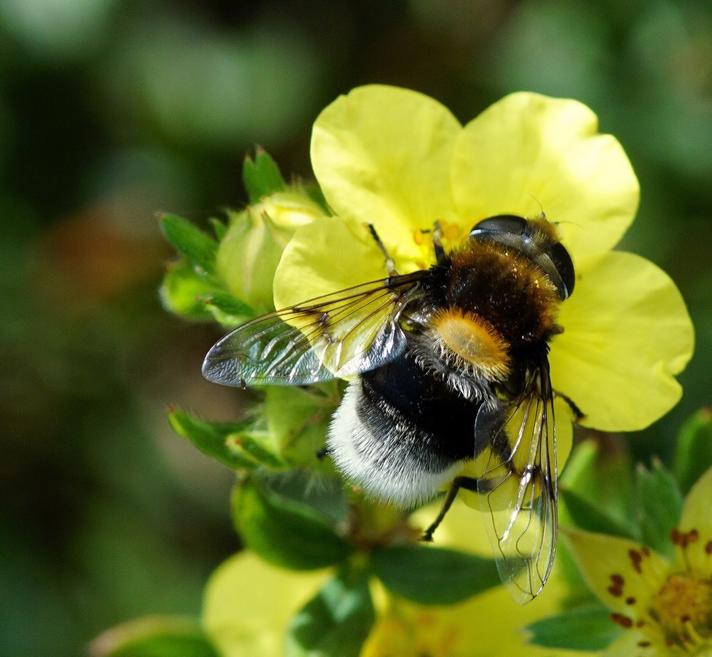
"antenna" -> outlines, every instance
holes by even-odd
[[[533,194],[529,193],[527,194],[536,202],[539,207],[540,211],[540,213],[537,219],[542,219],[546,220],[547,219],[546,214],[543,209],[543,207],[540,201]]]

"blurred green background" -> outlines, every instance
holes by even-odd
[[[657,262],[676,279],[689,305],[698,334],[697,355],[682,377],[685,399],[667,418],[631,440],[636,456],[669,455],[674,428],[692,411],[709,400],[712,353],[712,230],[712,10],[708,0],[601,2],[474,0],[235,2],[207,0],[1,0],[0,5],[0,164],[2,351],[0,410],[2,425],[0,563],[0,654],[62,657],[83,653],[88,640],[106,627],[148,612],[198,612],[202,584],[213,567],[238,547],[226,511],[231,475],[173,436],[164,418],[167,404],[176,403],[214,419],[234,418],[240,410],[234,393],[203,382],[198,371],[202,356],[217,334],[212,327],[185,324],[162,311],[156,292],[169,251],[162,243],[153,213],[167,209],[202,222],[226,205],[239,207],[245,200],[240,181],[242,156],[255,142],[264,145],[288,172],[309,176],[308,149],[311,122],[324,104],[361,82],[384,82],[412,87],[439,98],[465,122],[506,92],[525,89],[581,99],[598,112],[602,129],[620,138],[642,181],[641,213],[622,245]]]

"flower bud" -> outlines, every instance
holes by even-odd
[[[218,249],[217,258],[217,273],[234,296],[250,305],[256,312],[265,312],[273,309],[273,277],[283,251],[296,229],[324,215],[322,209],[304,193],[296,191],[284,191],[265,197],[260,203],[246,207],[244,211],[230,214],[230,226]]]

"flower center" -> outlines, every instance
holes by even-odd
[[[664,634],[668,646],[683,648],[687,652],[698,655],[712,655],[712,581],[699,579],[686,573],[684,574],[672,574],[651,601],[650,616],[656,620]]]
[[[362,654],[366,657],[447,657],[462,643],[462,630],[460,625],[454,620],[435,612],[409,608],[400,610],[394,609],[381,620],[372,634]]]
[[[460,246],[467,233],[463,227],[457,224],[448,222],[444,220],[439,220],[440,230],[440,238],[442,245],[446,252],[449,252]],[[432,230],[426,230],[416,229],[413,233],[413,239],[418,246],[422,246],[431,247],[433,239],[432,234]]]

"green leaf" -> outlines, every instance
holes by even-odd
[[[90,646],[90,654],[94,657],[218,657],[218,653],[203,633],[197,620],[182,617],[154,616],[139,619],[111,628],[95,639]]]
[[[712,464],[712,406],[700,410],[685,422],[678,435],[673,470],[683,493],[687,494],[693,485]]]
[[[182,259],[170,265],[165,274],[159,292],[162,304],[165,309],[186,319],[195,320],[212,320],[212,314],[202,299],[215,293],[216,289],[202,277],[198,276],[192,268],[185,260]]]
[[[161,229],[168,242],[193,266],[201,273],[212,274],[214,270],[218,243],[206,233],[199,229],[187,220],[176,215],[165,214],[160,217]]]
[[[206,312],[222,325],[229,328],[232,328],[252,318],[256,315],[255,311],[247,304],[236,298],[230,293],[217,290],[207,292],[199,299],[204,305]]]
[[[218,242],[222,240],[226,233],[228,228],[226,224],[222,221],[216,218],[210,218],[209,221],[213,229],[213,231]]]
[[[241,430],[228,436],[225,440],[225,444],[228,450],[240,455],[247,455],[262,466],[278,469],[287,467],[287,463],[267,447],[270,443],[270,437],[268,432],[259,430],[251,431]]]
[[[499,584],[500,580],[495,561],[449,549],[421,546],[404,546],[378,549],[372,553],[372,561],[375,572],[386,587],[394,593],[421,604],[428,605],[451,604],[465,599]]]
[[[650,471],[640,464],[636,472],[638,515],[642,541],[662,554],[673,556],[673,546],[670,539],[670,532],[679,522],[683,504],[683,497],[674,478],[659,460],[655,459],[652,463]]]
[[[246,319],[254,317],[256,313],[250,306],[227,292],[216,291],[206,296],[202,301],[217,308],[225,314]]]
[[[273,159],[261,146],[256,147],[254,159],[249,155],[244,158],[242,174],[244,185],[251,203],[258,203],[263,197],[285,189],[286,185],[278,166]]]
[[[255,459],[247,452],[238,448],[235,444],[235,435],[252,426],[252,422],[250,421],[228,423],[212,422],[197,418],[179,409],[169,412],[168,418],[172,427],[177,434],[191,441],[201,452],[231,468],[253,468],[259,465],[259,461]],[[232,441],[228,442],[229,437]]]
[[[369,590],[367,576],[363,573],[349,573],[342,571],[327,583],[294,617],[288,629],[285,650],[286,657],[358,657],[375,619],[375,613]]]
[[[565,608],[597,602],[597,599],[590,589],[570,550],[564,541],[558,541],[556,557],[556,567],[559,575],[566,584],[566,593],[560,606],[561,608]]]
[[[611,621],[609,610],[599,604],[594,605],[571,610],[558,615],[537,621],[526,628],[529,634],[529,643],[548,648],[552,648],[587,651],[602,650],[620,636],[622,629]]]
[[[577,527],[589,531],[637,539],[637,528],[631,525],[625,525],[616,518],[611,516],[602,508],[568,488],[560,488],[560,495],[572,520]]]
[[[314,468],[290,468],[284,471],[269,473],[267,482],[271,490],[277,494],[311,507],[327,519],[333,524],[345,523],[348,519],[349,509],[348,501],[342,478],[334,472],[315,472]]]
[[[604,436],[596,440],[585,440],[574,450],[567,464],[560,482],[563,489],[576,491],[577,496],[585,500],[589,505],[605,511],[605,515],[613,520],[620,527],[634,527],[635,518],[634,513],[635,485],[633,477],[633,464],[627,445],[618,439]]]
[[[325,517],[307,505],[290,500],[275,493],[253,478],[248,478],[235,488],[232,498],[232,517],[237,530],[247,546],[267,561],[277,565],[296,570],[305,570],[321,568],[341,562],[351,554],[353,548],[339,536]]]

